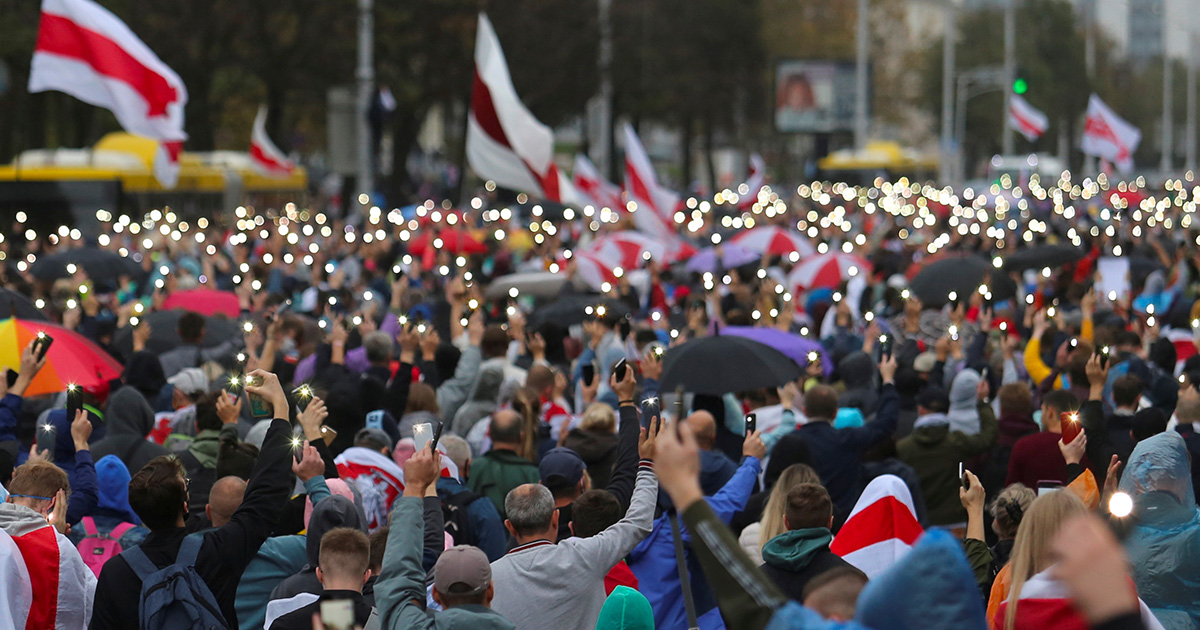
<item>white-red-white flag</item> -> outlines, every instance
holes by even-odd
[[[686,244],[676,233],[674,215],[680,200],[677,194],[659,185],[653,166],[639,138],[631,125],[626,122],[623,127],[625,158],[625,191],[630,203],[627,207],[632,210],[631,214],[638,230],[666,244],[668,261],[677,259]]]
[[[342,452],[335,460],[340,478],[354,485],[360,493],[369,531],[374,531],[387,524],[387,516],[395,500],[404,492],[404,474],[402,469],[390,458],[374,450],[363,447],[351,447]]]
[[[1034,107],[1020,95],[1014,94],[1011,97],[1008,117],[1013,128],[1023,135],[1028,141],[1033,142],[1039,138],[1047,131],[1049,122],[1048,117],[1042,112]]]
[[[28,92],[61,91],[90,104],[110,110],[127,132],[160,141],[160,149],[154,165],[154,173],[164,187],[174,187],[178,176],[178,157],[187,135],[184,131],[184,108],[188,99],[186,88],[178,75],[155,55],[119,18],[92,0],[43,0],[40,26],[30,69]]]
[[[1133,154],[1141,140],[1141,132],[1110,109],[1097,95],[1093,94],[1089,100],[1081,146],[1082,152],[1110,161],[1122,172],[1127,172],[1133,168]]]
[[[737,191],[740,196],[738,205],[739,209],[748,209],[753,206],[764,183],[765,175],[765,162],[759,153],[752,153],[749,158],[749,167],[747,180],[743,185],[739,186]]]
[[[253,165],[256,171],[267,177],[286,178],[294,172],[295,166],[271,140],[266,131],[265,125],[268,109],[264,106],[260,106],[253,124],[249,153]]]
[[[910,491],[901,479],[893,475],[883,475],[871,481],[864,490],[846,521],[830,545],[830,550],[863,572],[872,579],[892,566],[906,555],[924,531],[916,518]]]
[[[589,204],[598,209],[607,207],[616,212],[624,209],[620,188],[603,177],[593,163],[585,155],[579,154],[576,157],[572,181],[580,203]]]
[[[554,142],[552,130],[536,119],[520,100],[515,90],[500,43],[488,18],[479,13],[475,53],[475,74],[473,82],[471,108],[468,123],[466,148],[469,165],[480,177],[488,179],[501,186],[557,202],[574,202],[570,183],[553,162]]]
[[[15,585],[0,588],[0,591],[17,597],[0,608],[0,623],[0,627],[57,630],[86,627],[90,621],[97,578],[84,562],[78,551],[68,538],[51,527],[41,515],[26,507],[10,503],[0,506],[0,526],[5,534],[0,539],[0,584],[8,585],[15,579],[27,579],[28,590]]]

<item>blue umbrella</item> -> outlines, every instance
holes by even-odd
[[[822,359],[822,367],[826,377],[831,374],[834,366],[831,358],[818,341],[774,328],[729,326],[721,329],[721,334],[744,337],[758,342],[775,349],[795,361],[798,365],[805,366],[809,363],[808,356],[810,352],[818,352]]]

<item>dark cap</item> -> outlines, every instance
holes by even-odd
[[[442,552],[434,567],[434,587],[439,593],[453,595],[474,595],[484,592],[492,580],[492,572],[486,555],[477,547],[465,545],[457,545]]]
[[[543,457],[539,466],[540,481],[544,485],[552,489],[576,485],[581,479],[586,466],[580,456],[573,450],[563,447],[556,447],[547,452]]]
[[[368,446],[375,449],[388,448],[392,447],[393,443],[387,433],[381,429],[368,427],[360,430],[354,435],[354,444],[361,446]]]
[[[941,388],[934,386],[923,389],[918,395],[917,402],[919,406],[933,413],[946,413],[949,409],[949,398],[947,392]]]

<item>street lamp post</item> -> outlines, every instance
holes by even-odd
[[[1014,132],[1010,114],[1012,107],[1012,103],[1014,84],[1016,77],[1015,50],[1016,28],[1016,0],[1005,0],[1004,15],[1004,102],[1002,142],[1002,153],[1007,156],[1013,154],[1014,148]]]
[[[356,127],[358,158],[358,176],[357,189],[359,198],[364,194],[368,196],[366,203],[359,204],[357,198],[346,206],[354,216],[370,203],[369,197],[374,187],[374,170],[372,160],[371,132],[369,116],[374,87],[373,48],[373,0],[358,0],[359,17],[358,24],[358,53],[356,75],[358,89]]]
[[[947,0],[943,6],[944,34],[941,130],[939,166],[939,178],[944,182],[950,180],[954,153],[954,75],[957,32],[955,7],[952,0]]]
[[[869,84],[868,80],[869,46],[869,16],[870,0],[858,0],[857,4],[856,45],[856,69],[855,82],[856,86],[855,103],[854,134],[855,148],[861,150],[865,145],[869,131],[868,108],[868,100]]]

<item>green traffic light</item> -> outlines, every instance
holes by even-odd
[[[1013,84],[1013,92],[1019,95],[1025,94],[1028,90],[1028,84],[1026,80],[1022,78],[1017,78]]]

